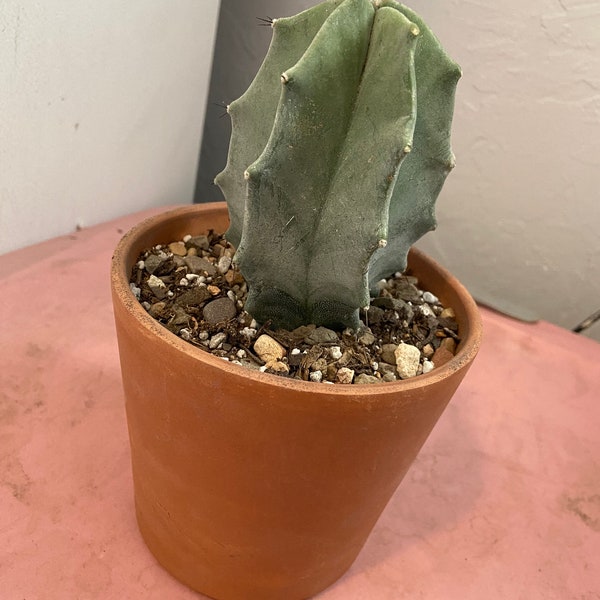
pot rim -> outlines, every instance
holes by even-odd
[[[455,292],[463,306],[468,324],[468,335],[463,339],[455,356],[444,365],[434,368],[431,372],[403,380],[365,385],[331,385],[288,378],[233,364],[197,347],[174,334],[148,314],[131,290],[126,270],[128,258],[140,237],[157,227],[159,223],[177,219],[200,212],[208,212],[216,210],[227,210],[225,201],[180,206],[166,210],[142,220],[123,235],[117,245],[111,261],[111,284],[114,302],[119,301],[130,315],[141,324],[149,335],[157,336],[174,348],[231,376],[242,380],[255,381],[268,385],[290,388],[299,392],[314,393],[317,385],[319,394],[360,398],[372,394],[393,394],[434,385],[470,365],[479,350],[482,331],[481,318],[477,305],[467,290],[450,272],[419,250],[411,248],[410,252],[425,262],[440,276],[444,278]],[[166,240],[160,243],[170,243]]]

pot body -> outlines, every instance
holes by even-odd
[[[462,340],[454,359],[441,368],[410,380],[372,385],[335,386],[291,380],[229,364],[176,337],[150,317],[129,290],[128,275],[142,249],[210,230],[224,231],[229,223],[225,203],[186,206],[151,218],[134,228],[120,243],[113,258],[111,279],[130,439],[136,510],[139,527],[150,550],[169,572],[195,590],[222,600],[292,600],[310,597],[330,585],[348,569],[360,551],[377,520],[468,369],[478,350],[481,331],[479,314],[471,297],[452,276],[420,253],[412,251],[408,263],[423,285],[456,311]]]

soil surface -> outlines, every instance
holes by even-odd
[[[452,359],[459,341],[458,328],[453,309],[443,307],[434,295],[418,288],[418,280],[408,274],[398,274],[380,283],[378,297],[372,299],[368,310],[361,310],[361,330],[337,332],[313,325],[302,326],[292,331],[270,329],[269,323],[259,324],[243,309],[248,285],[233,264],[234,249],[218,234],[210,231],[208,235],[186,236],[183,240],[156,246],[143,252],[132,271],[130,283],[133,292],[150,315],[172,332],[193,345],[233,363],[287,377],[326,383],[367,384],[404,379],[426,373]]]

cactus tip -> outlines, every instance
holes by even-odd
[[[250,178],[250,174],[248,170],[245,170],[243,175],[245,180],[248,181]]]
[[[412,145],[410,144],[404,145],[403,152],[405,155],[410,153],[412,150]]]
[[[285,72],[283,72],[281,76],[281,80],[283,84],[287,84],[289,81],[289,77],[287,73]]]
[[[381,248],[385,248],[387,245],[387,240],[383,239],[380,239],[378,242],[378,247]]]
[[[420,30],[418,26],[417,25],[413,23],[411,27],[410,28],[410,33],[415,37],[416,37],[420,34]]]

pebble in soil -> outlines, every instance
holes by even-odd
[[[308,324],[291,331],[270,329],[268,323],[260,325],[243,309],[248,287],[243,277],[233,264],[234,249],[219,235],[211,231],[207,235],[187,236],[182,240],[156,246],[143,252],[132,270],[130,285],[133,292],[151,316],[184,340],[233,363],[287,377],[330,384],[369,384],[394,381],[424,374],[444,364],[454,356],[460,338],[453,308],[443,306],[434,294],[419,289],[417,280],[409,275],[397,274],[379,284],[379,294],[361,314],[364,325],[359,331],[336,332],[326,328]]]

